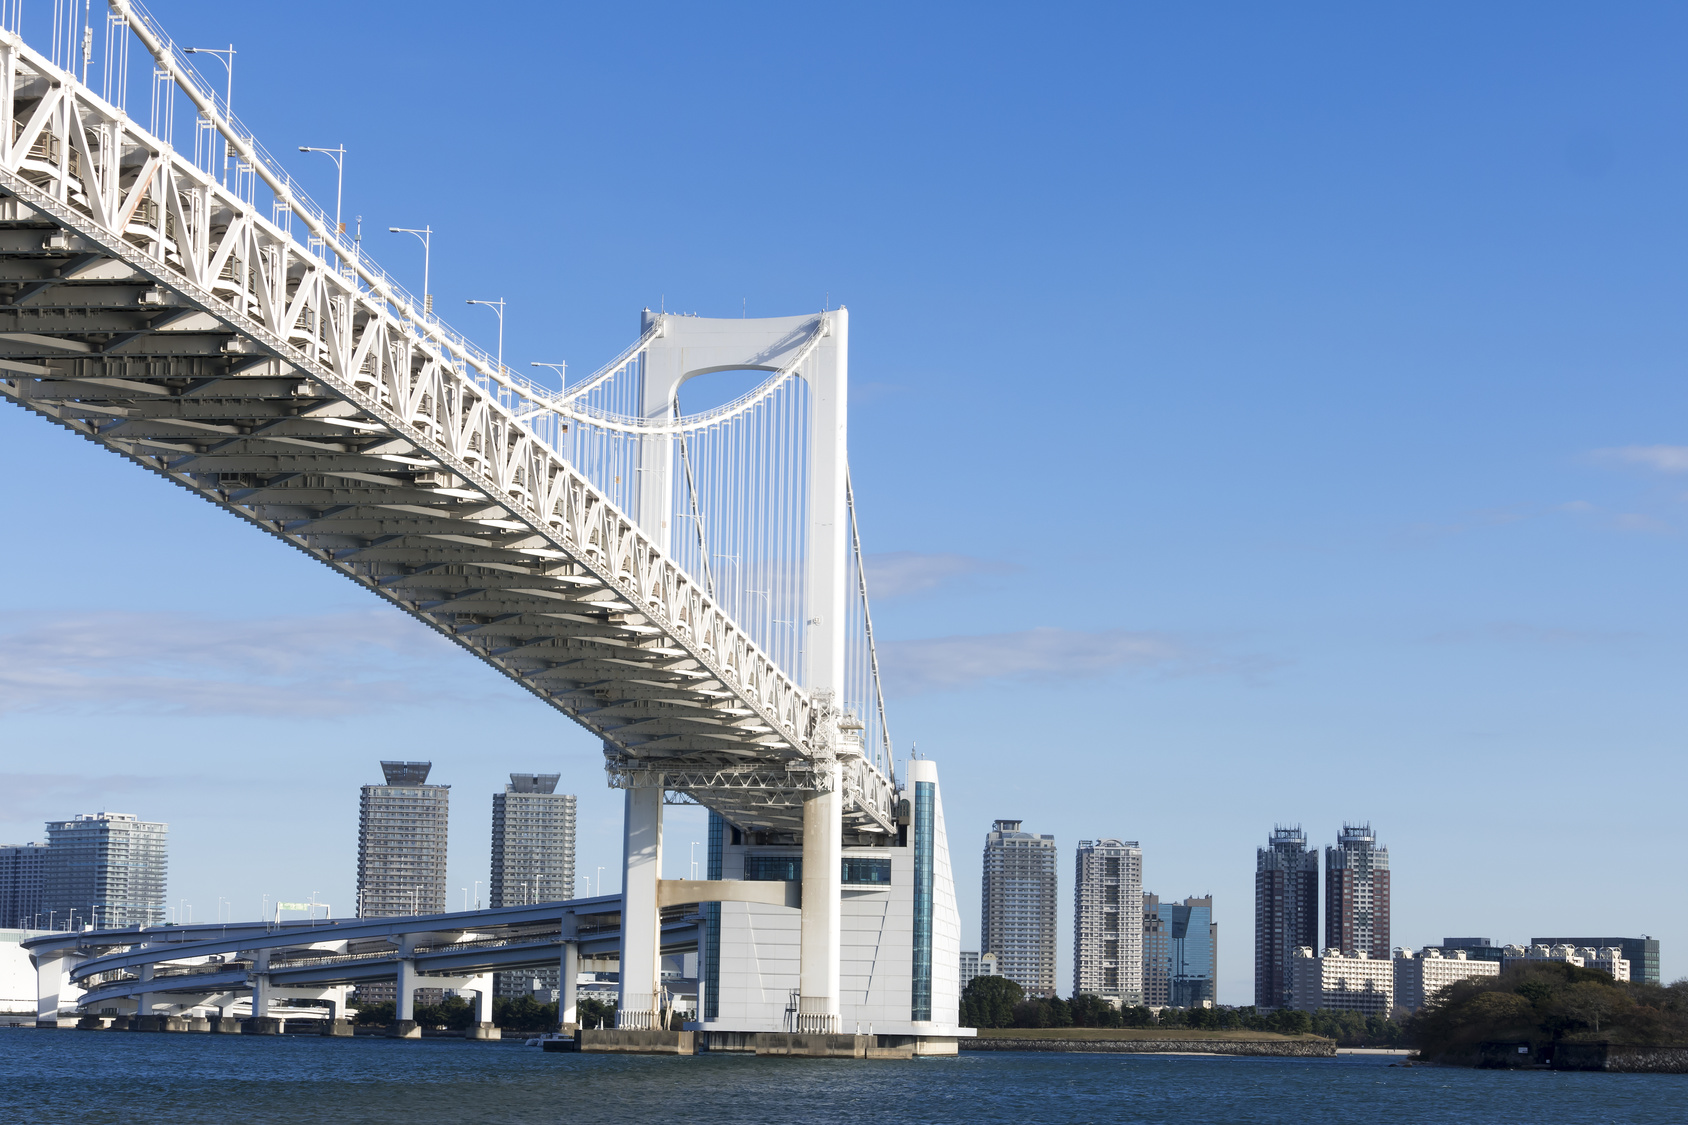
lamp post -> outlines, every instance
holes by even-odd
[[[559,390],[566,389],[566,362],[553,363],[534,361],[529,366],[536,367],[543,367],[552,369],[557,373],[559,380]]]
[[[199,48],[184,48],[186,54],[203,53],[211,54],[225,65],[227,72],[227,81],[225,99],[225,112],[231,117],[228,126],[232,130],[232,66],[235,49],[231,43],[227,48],[221,49]],[[224,141],[225,156],[223,174],[223,185],[227,187],[231,150],[228,138],[225,134]]]
[[[499,377],[504,374],[504,368],[502,362],[502,345],[504,322],[505,300],[501,298],[494,301],[469,299],[466,303],[470,305],[481,305],[494,309],[498,316],[499,325],[497,359]]]
[[[343,191],[343,163],[346,152],[344,144],[332,149],[323,147],[300,146],[298,151],[323,153],[333,159],[337,167],[337,182],[335,224],[336,234],[344,234],[345,226],[341,219],[341,207]]]
[[[431,252],[431,226],[426,226],[422,229],[389,227],[390,232],[397,233],[410,233],[419,238],[424,246],[424,317],[431,317],[433,304],[432,295],[429,289],[429,272]]]

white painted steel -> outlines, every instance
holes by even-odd
[[[565,416],[579,402],[517,378],[433,316],[340,234],[187,66],[178,49],[136,4],[112,0],[113,9],[156,60],[152,122],[170,131],[178,90],[192,105],[201,132],[221,134],[236,158],[228,185],[218,182],[207,142],[197,164],[124,113],[124,76],[105,77],[116,104],[0,29],[0,112],[12,121],[0,148],[0,329],[0,394],[243,518],[417,617],[603,738],[612,784],[684,791],[746,829],[800,832],[802,799],[829,777],[837,703],[821,706],[626,509],[536,431],[547,415]],[[856,755],[844,759],[844,821],[849,831],[884,834],[892,829],[888,761]],[[831,399],[817,393],[817,415],[840,427],[837,448],[816,470],[817,525],[842,528],[843,378]],[[842,557],[828,547],[825,560],[810,560],[809,588],[829,590],[820,628],[840,619]],[[842,311],[822,315],[788,367],[832,346],[842,351]],[[830,639],[817,651],[820,691],[837,691],[838,644]],[[759,409],[779,388],[762,389],[702,426],[718,425]],[[290,232],[296,218],[310,235],[303,247]]]

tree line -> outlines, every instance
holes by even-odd
[[[1156,1011],[1142,1005],[1118,1007],[1101,997],[1080,993],[1067,1000],[1060,997],[1027,997],[1019,984],[999,976],[974,977],[962,994],[959,1023],[974,1028],[1155,1028],[1169,1030],[1248,1030],[1293,1035],[1312,1034],[1335,1040],[1340,1046],[1403,1046],[1406,1031],[1399,1020],[1350,1011],[1324,1010],[1311,1013],[1283,1008],[1263,1013],[1254,1007],[1166,1008]]]

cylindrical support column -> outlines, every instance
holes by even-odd
[[[565,941],[560,967],[559,1010],[559,1026],[561,1030],[572,1030],[579,1027],[578,1006],[578,992],[579,958],[577,941]]]
[[[625,800],[624,849],[620,952],[620,980],[617,1025],[622,1028],[646,1030],[656,1027],[656,992],[660,979],[660,917],[657,902],[661,867],[663,791],[657,787],[627,789]]]
[[[413,959],[406,957],[397,961],[397,991],[394,1018],[399,1021],[414,1021],[414,998],[417,985],[417,976]]]
[[[821,767],[831,775],[828,789],[807,795],[803,809],[803,852],[798,1031],[836,1033],[840,1011],[842,820],[841,770],[836,760]]]

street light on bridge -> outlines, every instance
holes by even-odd
[[[337,235],[345,233],[345,226],[341,219],[341,206],[343,190],[343,163],[346,151],[343,144],[335,148],[299,146],[300,152],[317,152],[329,156],[337,165],[337,182],[335,224],[335,231]]]
[[[497,358],[498,372],[501,378],[504,373],[504,367],[502,363],[502,346],[504,322],[505,300],[501,298],[496,300],[478,300],[470,299],[465,302],[470,305],[482,305],[493,309],[497,313],[499,324]]]
[[[424,246],[424,317],[431,317],[433,304],[432,295],[429,289],[429,276],[431,252],[431,231],[431,225],[420,229],[389,227],[391,233],[410,233],[419,238]]]

